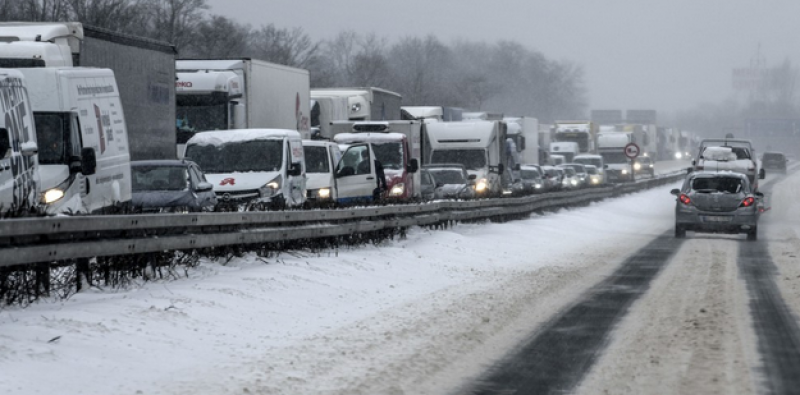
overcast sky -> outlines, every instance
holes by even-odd
[[[301,27],[314,39],[328,39],[345,28],[361,32],[375,32],[390,39],[408,35],[421,36],[432,34],[447,42],[458,38],[479,41],[515,40],[553,59],[573,61],[583,65],[591,109],[653,108],[666,112],[690,108],[700,102],[720,101],[735,94],[731,86],[732,68],[747,67],[759,48],[769,65],[775,65],[787,57],[796,63],[800,49],[800,0],[440,0],[369,1],[361,0],[209,0],[213,13],[224,15],[256,27],[273,22],[279,27]]]

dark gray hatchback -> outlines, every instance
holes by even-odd
[[[759,216],[759,200],[764,196],[759,192],[752,193],[749,184],[748,178],[743,174],[730,172],[698,172],[688,175],[681,189],[673,189],[671,193],[677,196],[676,209],[675,237],[680,238],[685,237],[687,230],[698,232],[715,233],[729,233],[733,234],[746,233],[748,240],[757,240],[757,224]]]
[[[185,160],[148,160],[131,162],[132,184],[132,205],[135,211],[150,212],[195,212],[212,209],[217,202],[212,184],[208,183],[198,165],[191,161]]]

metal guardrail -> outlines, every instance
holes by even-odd
[[[320,210],[261,212],[166,214],[58,217],[9,219],[0,221],[0,267],[61,261],[71,259],[141,254],[175,250],[188,250],[204,248],[333,237],[370,232],[386,229],[518,216],[539,210],[578,205],[673,182],[686,175],[684,171],[636,182],[603,187],[510,198],[463,201],[438,201],[428,203]]]

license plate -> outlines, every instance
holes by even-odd
[[[705,216],[704,219],[705,222],[730,222],[732,218],[733,217],[727,216]]]

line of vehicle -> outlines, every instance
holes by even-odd
[[[518,393],[537,394],[564,393],[577,386],[607,346],[611,332],[627,313],[630,306],[647,291],[652,281],[667,264],[682,244],[682,240],[673,238],[671,231],[658,237],[626,259],[614,273],[593,287],[570,307],[533,332],[531,337],[505,358],[487,371],[485,375],[474,382],[466,392],[477,395]]]

